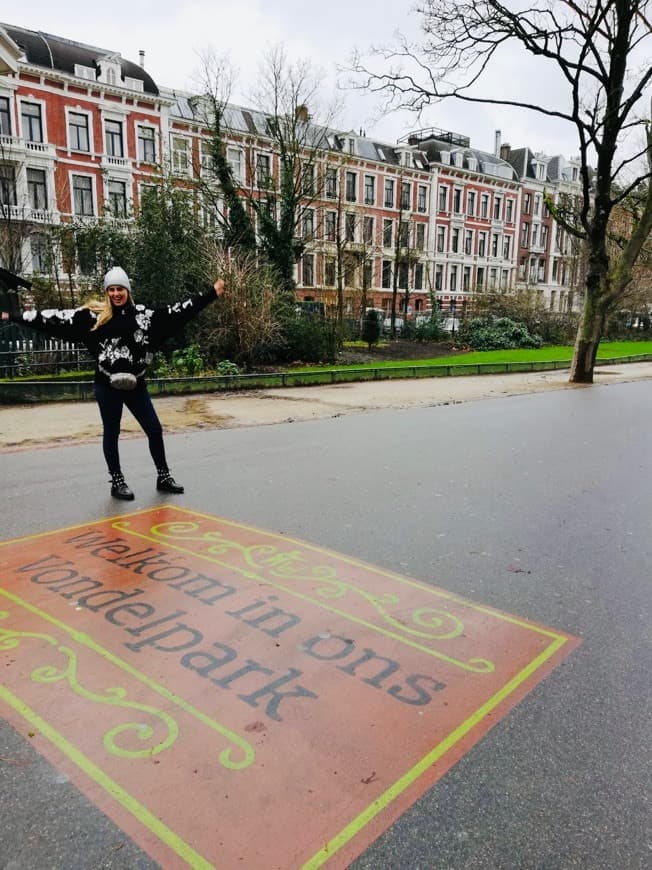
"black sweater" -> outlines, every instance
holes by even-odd
[[[65,310],[26,311],[19,315],[11,315],[11,320],[52,336],[84,344],[95,361],[96,368],[95,377],[100,380],[116,372],[130,372],[137,376],[143,375],[155,352],[167,339],[195,317],[217,297],[213,287],[184,301],[151,309],[141,305],[128,304],[122,307],[114,307],[113,317],[93,331],[99,315],[84,307]]]

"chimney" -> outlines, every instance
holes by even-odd
[[[495,145],[494,152],[495,156],[500,156],[501,142],[501,131],[496,129],[495,134]]]
[[[145,67],[145,51],[141,49],[139,52],[140,66],[143,70]]]
[[[503,143],[500,147],[500,155],[499,155],[502,160],[508,161],[510,156],[511,150],[511,146],[507,143]]]

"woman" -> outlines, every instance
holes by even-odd
[[[134,494],[126,484],[121,468],[118,446],[123,405],[129,409],[148,437],[150,453],[157,470],[157,490],[169,493],[183,493],[185,489],[174,480],[167,465],[161,425],[148,392],[145,377],[148,366],[163,342],[195,317],[224,291],[224,282],[220,279],[208,290],[182,302],[151,309],[133,303],[129,277],[121,267],[113,267],[104,276],[103,283],[105,294],[104,304],[97,310],[88,306],[67,310],[26,311],[17,315],[2,314],[2,320],[11,320],[56,337],[84,343],[95,362],[94,388],[103,424],[103,450],[111,480],[111,496],[123,500],[134,500]]]

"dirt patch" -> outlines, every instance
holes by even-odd
[[[347,348],[337,355],[337,363],[352,365],[366,363],[409,360],[421,360],[445,357],[454,357],[466,352],[467,348],[460,348],[450,341],[442,342],[419,342],[397,339],[385,341],[369,349],[365,348]]]

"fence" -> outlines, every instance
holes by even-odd
[[[155,378],[148,380],[151,393],[155,395],[202,393],[332,384],[360,381],[375,381],[393,379],[423,378],[561,370],[570,368],[570,360],[467,364],[392,366],[380,368],[315,370],[300,372],[285,372],[238,375],[177,378]],[[12,404],[32,402],[87,400],[93,398],[93,380],[30,381],[22,380],[0,382],[0,404]],[[652,354],[642,354],[623,358],[598,359],[597,365],[601,366],[652,361]]]

